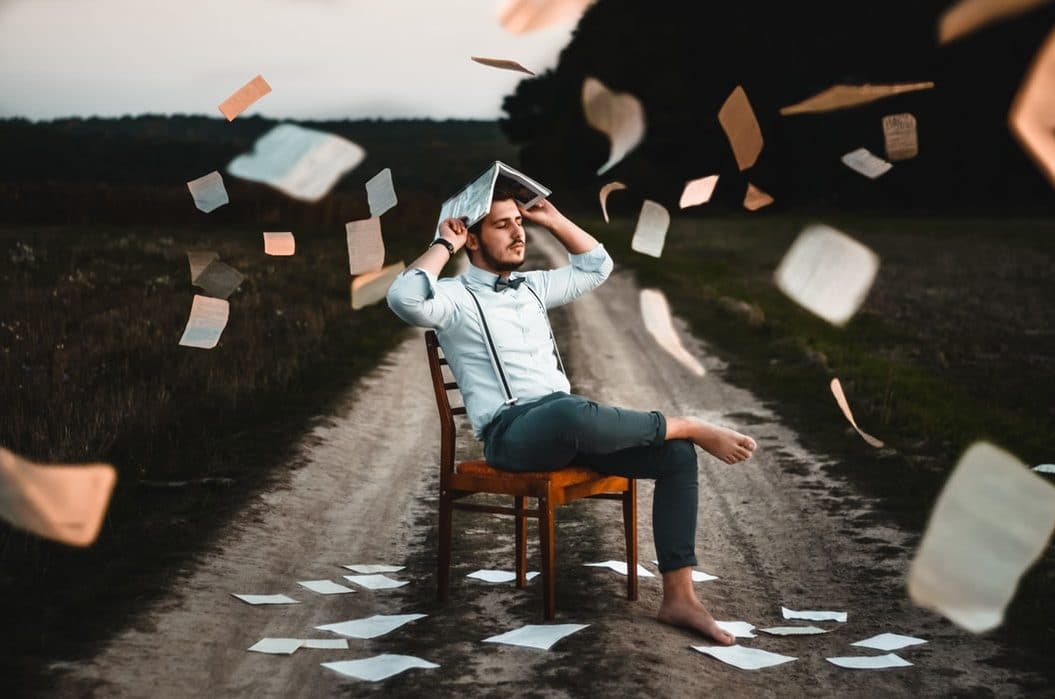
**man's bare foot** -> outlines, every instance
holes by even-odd
[[[719,627],[712,616],[700,601],[684,599],[672,600],[664,599],[657,616],[660,622],[674,626],[695,630],[719,644],[728,646],[735,644],[735,637]]]
[[[748,436],[727,428],[716,426],[695,418],[688,418],[692,427],[693,441],[701,447],[719,459],[729,464],[741,462],[750,458],[757,447],[755,440]]]

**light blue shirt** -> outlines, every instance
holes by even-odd
[[[494,292],[494,283],[498,276],[470,264],[468,271],[461,276],[439,279],[421,268],[411,268],[394,281],[387,292],[387,302],[393,312],[408,324],[434,329],[459,387],[477,439],[482,439],[483,430],[506,405],[506,397],[493,364],[477,307],[466,288],[472,289],[483,310],[512,394],[522,404],[557,391],[570,391],[569,382],[558,366],[547,317],[528,284],[549,309],[569,302],[600,285],[610,274],[614,263],[601,243],[588,252],[569,255],[570,265],[554,270],[542,270],[510,274],[511,280],[522,276],[526,281],[517,288]]]

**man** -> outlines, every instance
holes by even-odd
[[[389,287],[388,306],[408,324],[435,329],[460,389],[477,438],[484,442],[485,457],[495,468],[512,471],[552,470],[574,463],[608,475],[655,479],[653,529],[664,591],[659,621],[693,629],[724,645],[733,644],[733,636],[720,628],[696,595],[692,584],[698,499],[696,444],[729,464],[749,459],[757,444],[750,437],[688,417],[667,417],[658,411],[642,412],[601,405],[570,393],[570,384],[564,374],[545,310],[571,301],[601,284],[611,272],[612,260],[598,241],[564,216],[547,200],[524,210],[509,191],[498,186],[488,216],[470,228],[454,217],[441,221],[438,239]],[[571,264],[560,269],[512,275],[524,262],[526,245],[523,218],[547,229],[568,249]],[[467,251],[470,267],[461,277],[436,279],[448,260],[463,246]]]

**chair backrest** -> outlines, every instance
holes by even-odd
[[[456,433],[453,415],[466,415],[465,406],[451,407],[448,391],[458,391],[456,380],[446,381],[441,367],[447,364],[447,360],[439,354],[442,350],[435,331],[429,329],[425,334],[425,342],[432,381],[440,420],[441,436],[441,452],[440,456],[441,478],[441,488],[446,487],[448,479],[453,472],[454,465]]]

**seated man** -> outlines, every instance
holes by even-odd
[[[476,437],[484,443],[485,459],[496,468],[511,471],[554,470],[574,463],[604,474],[654,479],[653,533],[663,584],[663,601],[657,617],[665,623],[694,629],[718,642],[731,645],[734,636],[720,629],[696,595],[692,584],[698,502],[697,460],[694,443],[729,464],[749,459],[757,445],[750,437],[689,417],[667,417],[658,411],[642,412],[607,406],[571,394],[545,310],[571,301],[606,281],[613,264],[603,245],[545,201],[525,210],[499,183],[488,216],[468,229],[460,218],[441,221],[438,238],[390,287],[387,298],[390,308],[408,324],[435,329],[461,391]],[[569,251],[571,264],[559,269],[512,275],[524,263],[526,243],[522,217],[549,230]],[[436,279],[447,261],[464,246],[471,266],[461,277]]]

